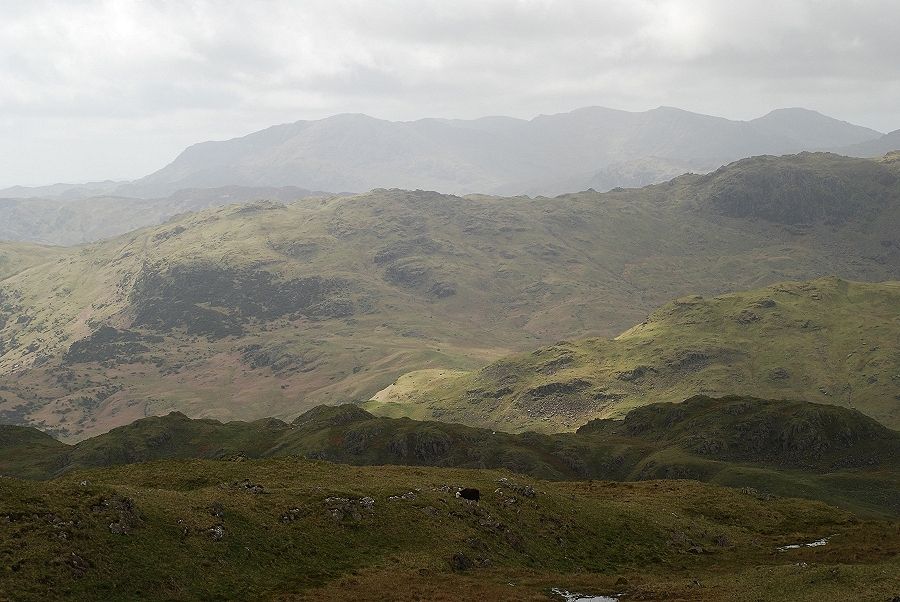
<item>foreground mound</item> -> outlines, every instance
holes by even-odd
[[[500,472],[420,468],[360,468],[294,459],[237,462],[169,461],[87,471],[45,483],[0,479],[0,553],[3,557],[0,597],[21,600],[74,599],[307,599],[311,600],[456,599],[466,592],[501,600],[546,599],[553,587],[646,599],[885,599],[896,592],[900,532],[896,523],[864,522],[820,503],[768,498],[691,482],[603,483],[555,483],[526,480]],[[479,488],[483,496],[478,504],[455,497],[460,486]],[[826,538],[827,545],[778,549]],[[862,583],[869,598],[858,596]]]

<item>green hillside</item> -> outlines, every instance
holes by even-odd
[[[502,472],[425,468],[353,467],[285,458],[238,462],[173,460],[79,472],[47,483],[0,479],[0,598],[17,600],[258,599],[361,600],[406,599],[449,600],[472,594],[495,600],[547,600],[553,588],[642,599],[786,600],[842,599],[883,600],[896,593],[900,536],[896,523],[863,520],[820,503],[773,498],[686,481],[614,484],[606,482],[555,483],[525,479]],[[454,496],[460,486],[479,488],[483,496],[477,505]],[[827,537],[826,545],[777,551],[779,547],[816,541]]]
[[[651,314],[646,320],[611,340],[598,338],[565,341],[527,353],[513,355],[474,371],[437,371],[403,376],[365,405],[368,410],[385,415],[445,420],[508,430],[570,431],[594,418],[614,418],[651,401],[678,401],[692,395],[751,394],[768,398],[797,398],[857,409],[896,429],[900,422],[900,283],[859,283],[827,278],[808,282],[784,283],[758,290],[706,298],[695,296],[677,299]]]
[[[0,425],[0,475],[49,479],[77,470],[166,459],[238,459],[296,456],[362,465],[391,464],[472,468],[502,468],[536,477],[554,480],[688,478],[781,495],[816,499],[864,513],[900,516],[900,435],[858,412],[834,406],[738,397],[717,399],[695,397],[678,404],[653,404],[631,411],[624,421],[595,420],[575,432],[550,435],[531,433],[517,435],[447,423],[376,417],[353,405],[321,406],[305,412],[290,424],[274,419],[226,423],[205,419],[191,419],[179,413],[142,419],[69,447],[31,428]]]
[[[359,196],[283,204],[267,202],[204,211],[103,242],[15,261],[28,269],[5,271],[0,286],[0,421],[46,428],[71,441],[150,415],[179,410],[191,416],[249,420],[268,415],[288,419],[317,404],[367,400],[405,373],[418,369],[471,370],[514,352],[537,348],[562,339],[615,336],[668,300],[688,294],[714,295],[783,281],[831,275],[876,282],[900,278],[900,183],[896,163],[808,153],[784,158],[761,157],[741,161],[705,176],[683,176],[660,186],[598,194],[591,191],[554,198],[455,197],[424,191],[378,190]],[[629,401],[600,409],[595,402],[545,426],[541,415],[473,407],[471,415],[452,419],[492,425],[495,415],[507,428],[573,428],[593,417],[619,414],[636,403],[637,389],[661,399],[679,399],[704,388],[686,378],[683,385],[647,388],[620,380]],[[831,399],[843,400],[843,380],[810,382],[812,393],[825,386]],[[807,387],[750,390],[757,395],[810,393]],[[889,408],[873,413],[896,425]],[[794,366],[792,379],[807,378]]]

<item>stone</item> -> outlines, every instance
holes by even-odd
[[[458,552],[452,555],[449,562],[450,566],[453,571],[461,572],[466,571],[472,568],[473,564],[472,560],[462,553]]]

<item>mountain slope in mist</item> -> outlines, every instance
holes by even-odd
[[[436,190],[447,193],[556,194],[593,187],[601,189],[655,183],[688,171],[708,171],[743,156],[829,149],[872,140],[881,134],[804,109],[779,110],[752,121],[735,121],[664,107],[644,112],[630,112],[591,106],[562,114],[540,116],[528,121],[504,117],[491,117],[473,120],[424,119],[410,122],[392,122],[358,114],[345,114],[319,120],[280,125],[228,141],[200,143],[190,147],[163,169],[120,188],[118,193],[130,196],[163,196],[182,188],[211,187],[233,184],[248,186],[295,186],[332,191],[364,191],[380,187]],[[641,165],[640,177],[634,178],[635,164]]]
[[[332,196],[294,187],[253,187],[228,186],[217,188],[179,190],[165,198],[145,199],[114,196],[90,196],[83,198],[0,198],[0,240],[29,242],[58,245],[80,244],[117,236],[136,229],[161,223],[178,214],[231,204],[263,199],[282,201],[293,201],[314,196]]]

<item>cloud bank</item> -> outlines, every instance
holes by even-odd
[[[141,176],[169,162],[183,147],[197,141],[238,136],[272,124],[354,111],[400,121],[430,116],[470,118],[498,113],[526,118],[594,104],[636,111],[666,105],[737,119],[754,118],[776,107],[802,106],[883,131],[900,128],[900,38],[893,29],[900,20],[900,4],[893,0],[794,0],[739,2],[716,0],[458,0],[198,1],[76,0],[65,2],[12,0],[0,4],[0,186]]]

